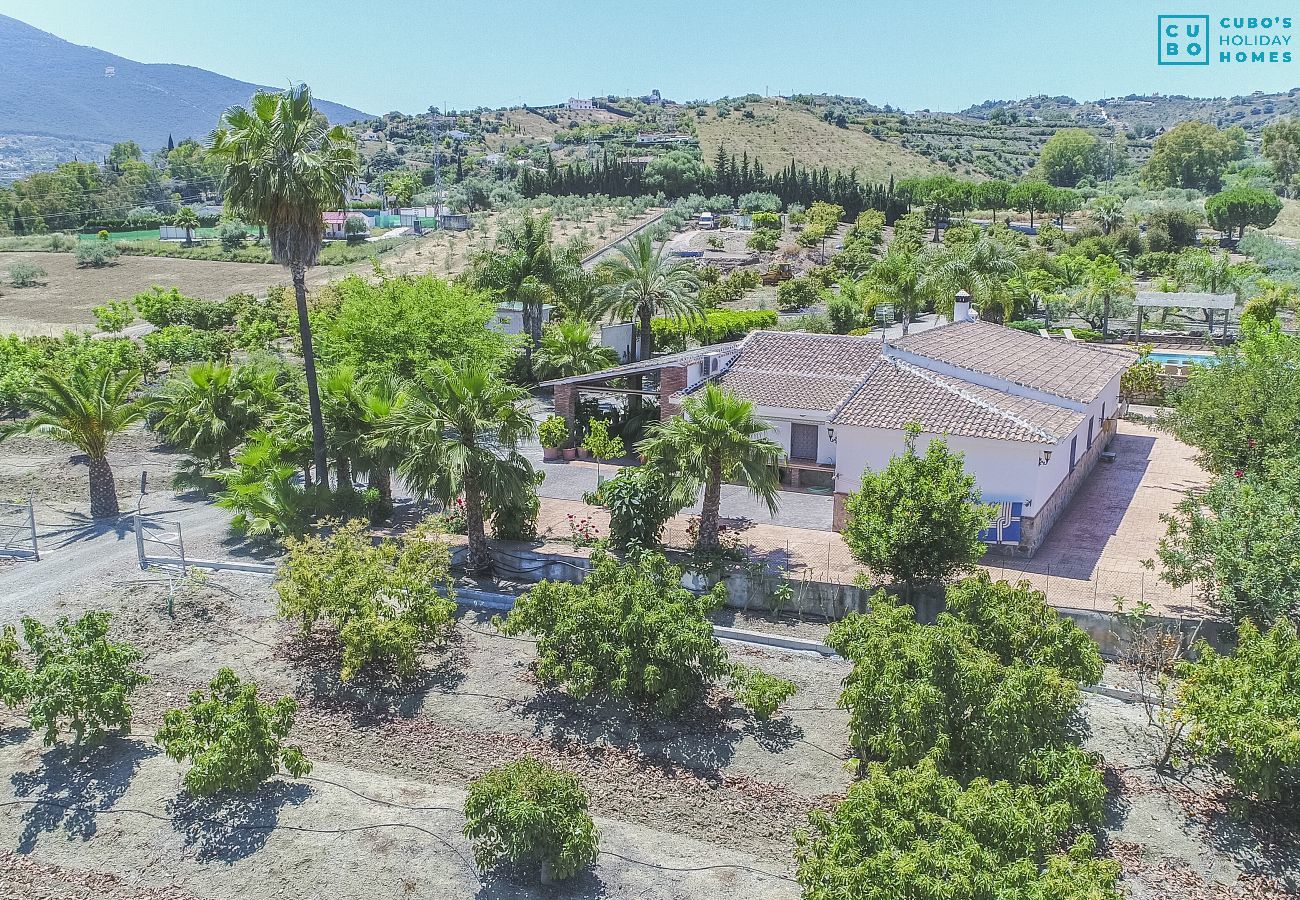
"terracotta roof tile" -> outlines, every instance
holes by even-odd
[[[880,359],[880,342],[868,338],[793,332],[773,332],[762,331],[752,333],[745,342],[739,356],[715,378],[717,382],[759,405],[831,412],[848,399],[864,375]]]
[[[1083,419],[1082,413],[1046,402],[1033,400],[938,374],[898,360],[888,359],[881,361],[865,378],[860,387],[834,417],[835,424],[892,429],[900,429],[913,421],[928,433],[1036,443],[1053,444],[1076,429]]]
[[[1136,354],[1084,343],[1050,339],[986,322],[972,321],[951,324],[891,341],[890,348],[1077,402],[1090,402],[1096,399],[1114,377],[1136,362]]]

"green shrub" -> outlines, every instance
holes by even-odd
[[[739,664],[733,664],[730,673],[730,688],[738,701],[760,722],[767,722],[779,709],[781,704],[797,693],[797,686],[794,682],[771,675],[759,669]]]
[[[347,681],[367,665],[389,665],[401,676],[416,670],[418,646],[433,639],[443,631],[455,613],[453,583],[450,574],[450,549],[437,531],[423,524],[398,537],[372,542],[363,522],[354,520],[334,529],[331,534],[287,540],[287,554],[276,583],[279,616],[298,623],[306,635],[322,620],[337,636],[343,647],[341,678]]]
[[[226,220],[219,225],[216,232],[217,239],[223,249],[227,252],[233,252],[242,248],[247,240],[247,227],[243,222],[236,220]]]
[[[144,336],[143,342],[147,350],[156,358],[173,364],[202,361],[227,359],[231,348],[231,336],[223,332],[202,331],[187,325],[170,325]]]
[[[605,694],[651,704],[661,714],[673,714],[701,693],[707,684],[727,672],[725,653],[714,635],[707,616],[725,601],[725,587],[718,585],[709,593],[699,597],[681,587],[682,572],[658,553],[642,552],[623,562],[599,551],[592,555],[592,569],[581,584],[543,581],[519,599],[505,620],[494,620],[505,635],[528,633],[539,637],[537,673],[543,683],[561,685],[578,697]]]
[[[130,302],[122,300],[109,300],[106,304],[92,308],[92,313],[95,318],[97,327],[101,332],[116,333],[121,331],[131,325],[135,318]]]
[[[753,226],[756,231],[761,231],[766,230],[775,232],[778,237],[782,227],[781,216],[773,209],[772,211],[758,211],[754,212],[751,218]]]
[[[756,229],[746,241],[747,248],[758,252],[771,252],[776,250],[779,238],[778,233],[768,229]]]
[[[569,434],[567,422],[561,415],[550,415],[539,425],[538,434],[540,443],[543,447],[553,449],[563,447],[568,440]]]
[[[200,797],[227,791],[248,791],[279,773],[281,765],[291,776],[300,777],[309,773],[312,767],[299,746],[285,746],[284,742],[293,725],[297,704],[291,697],[283,697],[272,703],[260,702],[256,683],[242,683],[230,668],[221,668],[211,683],[207,695],[197,690],[190,693],[187,708],[166,711],[155,739],[176,762],[190,761],[193,765],[183,778],[186,790]]]
[[[8,272],[11,284],[15,287],[22,288],[35,286],[49,275],[41,266],[28,262],[17,262],[10,266]]]
[[[116,264],[120,253],[116,248],[101,242],[82,241],[78,243],[75,252],[76,266],[80,268],[100,268]]]
[[[707,310],[702,318],[675,320],[667,318],[655,318],[651,320],[654,345],[658,350],[685,349],[688,340],[693,340],[702,345],[735,341],[752,331],[776,326],[778,314],[772,310]]]
[[[840,295],[830,295],[826,301],[826,315],[835,334],[846,334],[867,324],[866,312],[861,305],[848,296]]]
[[[778,289],[778,304],[782,311],[791,311],[801,309],[815,304],[818,298],[818,286],[809,278],[794,278],[781,283]]]
[[[1177,713],[1189,721],[1188,740],[1196,756],[1205,759],[1222,758],[1239,792],[1270,802],[1294,796],[1300,785],[1300,665],[1300,636],[1293,621],[1281,621],[1264,634],[1249,621],[1239,626],[1236,652],[1222,656],[1203,642],[1196,648],[1195,661],[1180,664]]]
[[[545,478],[545,472],[535,471],[533,475],[533,482],[527,485],[506,504],[498,505],[488,505],[485,512],[490,522],[493,536],[499,540],[518,541],[529,541],[537,538],[537,522],[540,511],[540,498],[536,489]]]
[[[518,866],[537,866],[543,883],[570,878],[584,867],[594,862],[598,853],[598,834],[588,809],[588,799],[577,778],[528,756],[491,770],[471,783],[465,805],[464,834],[474,842],[475,860],[480,869],[487,869],[504,859]]]
[[[663,529],[668,520],[681,509],[680,503],[674,501],[669,483],[661,472],[649,466],[633,466],[621,469],[615,476],[603,482],[596,491],[584,496],[584,502],[604,507],[610,514],[609,538],[613,548],[620,552],[627,552],[635,548],[652,549],[658,547]]]
[[[28,701],[28,715],[33,729],[42,730],[45,744],[53,745],[65,729],[72,733],[75,745],[98,742],[108,729],[129,729],[132,713],[127,697],[149,679],[135,668],[142,655],[129,644],[108,640],[109,613],[89,612],[73,623],[61,616],[52,629],[29,617],[22,619],[23,639],[33,666],[23,677],[23,691]]]
[[[1079,835],[1081,826],[1096,824],[1098,819],[1082,813],[1079,805],[1051,796],[1073,790],[1095,799],[1097,812],[1106,793],[1095,766],[1087,778],[1072,781],[1063,791],[1043,792],[1032,786],[977,778],[966,785],[941,773],[930,759],[912,768],[892,770],[878,764],[870,766],[864,778],[851,786],[845,799],[831,812],[816,811],[810,815],[811,829],[797,834],[797,879],[807,900],[838,900],[849,897],[876,900],[911,897],[957,900],[976,897],[1051,898],[1055,900],[1120,900],[1118,863],[1096,858],[1096,840],[1089,834]]]
[[[1067,725],[1080,701],[1079,680],[1094,680],[1102,665],[1094,644],[1073,625],[1046,607],[1044,597],[1023,584],[1014,587],[976,577],[953,587],[954,612],[942,612],[933,626],[918,625],[913,608],[878,593],[865,614],[852,614],[833,626],[826,642],[854,665],[844,684],[841,704],[850,711],[850,741],[864,760],[879,760],[891,766],[914,765],[931,754],[943,772],[962,778],[976,776],[1015,777],[1021,765],[1038,751],[1062,749],[1068,745]]]
[[[182,295],[177,288],[164,289],[156,286],[149,291],[138,294],[131,300],[141,318],[159,328],[171,326],[189,326],[201,330],[214,330],[233,325],[238,314],[245,308],[258,305],[256,300],[248,295],[234,295],[224,301],[208,301]]]

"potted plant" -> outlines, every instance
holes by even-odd
[[[561,457],[560,448],[565,444],[569,437],[568,427],[564,418],[558,415],[551,415],[542,422],[538,430],[539,439],[544,451],[544,460],[555,460]]]

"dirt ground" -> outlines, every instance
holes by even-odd
[[[58,335],[70,329],[94,329],[93,308],[111,299],[127,299],[154,286],[177,287],[185,294],[205,299],[221,299],[236,293],[264,294],[269,287],[289,283],[288,270],[272,264],[222,262],[161,257],[122,256],[115,265],[99,269],[77,269],[73,254],[46,252],[0,252],[0,334]],[[378,258],[387,272],[394,274],[434,274],[447,278],[463,272],[475,254],[494,245],[503,217],[489,213],[478,227],[466,232],[441,231],[406,243]],[[620,223],[612,210],[604,210],[581,222],[556,218],[552,231],[558,245],[578,236],[597,246],[608,243],[662,211],[654,210]],[[343,266],[319,266],[309,271],[309,286],[318,286],[352,273],[370,275],[373,265],[367,260]],[[40,285],[17,289],[8,285],[7,268],[18,262],[34,262],[49,273]]]
[[[97,608],[114,612],[114,633],[141,648],[150,682],[135,695],[132,734],[111,740],[84,763],[42,746],[13,711],[0,714],[0,897],[215,898],[455,897],[794,898],[792,836],[812,808],[828,806],[849,787],[846,714],[835,706],[846,665],[842,660],[727,643],[731,656],[797,682],[800,689],[784,716],[760,728],[717,689],[675,721],[663,722],[616,704],[583,703],[540,687],[531,673],[533,642],[496,634],[485,612],[464,608],[445,644],[427,649],[419,676],[399,682],[338,681],[338,647],[302,637],[274,617],[274,591],[268,579],[227,574],[181,580],[137,569],[130,522],[95,524],[84,520],[84,468],[54,443],[28,438],[0,445],[0,497],[33,490],[43,533],[43,559],[0,566],[0,623],[31,613],[44,620]],[[1133,900],[1271,900],[1300,892],[1296,821],[1268,808],[1246,823],[1232,819],[1226,787],[1208,768],[1180,769],[1174,778],[1151,769],[1154,738],[1141,707],[1089,694],[1079,726],[1086,747],[1103,754],[1111,795],[1102,845],[1122,863]],[[604,851],[593,870],[556,892],[543,892],[506,872],[476,873],[460,815],[466,783],[492,766],[527,753],[577,773],[590,793]],[[302,705],[294,736],[317,766],[309,778],[277,780],[243,802],[198,803],[180,791],[184,767],[164,757],[151,742],[160,717],[225,665],[258,682],[266,696],[293,695]],[[245,551],[229,540],[224,512],[197,498],[175,496],[163,486],[175,460],[135,430],[113,452],[125,510],[132,506],[141,466],[151,473],[145,511],[182,521],[191,555],[227,556]],[[822,640],[827,625],[727,610],[719,623]]]

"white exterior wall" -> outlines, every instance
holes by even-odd
[[[831,465],[836,463],[838,443],[830,442],[829,427],[835,427],[837,442],[842,440],[838,426],[828,426],[823,415],[822,419],[813,418],[810,413],[801,415],[797,410],[777,410],[767,407],[761,407],[756,410],[757,416],[774,425],[764,436],[778,444],[788,454],[791,447],[791,422],[818,426],[818,454],[817,463]]]
[[[967,471],[974,475],[985,500],[991,502],[1025,502],[1024,515],[1032,518],[1070,473],[1069,449],[1072,436],[1077,436],[1076,459],[1082,459],[1087,449],[1088,416],[1092,416],[1094,441],[1102,439],[1102,406],[1108,419],[1117,413],[1120,378],[1118,374],[1096,400],[1086,406],[1085,417],[1074,434],[1065,436],[1056,445],[921,433],[917,443],[918,452],[922,452],[932,438],[943,438],[950,448],[965,453]],[[879,471],[903,451],[903,433],[898,430],[835,425],[838,442],[835,446],[837,458],[836,492],[850,492],[859,490],[861,475],[865,470]],[[1044,449],[1053,454],[1047,464],[1039,465]]]
[[[932,439],[943,439],[951,450],[965,453],[965,469],[974,475],[985,500],[991,502],[1039,500],[1034,489],[1042,445],[966,437],[929,434],[923,432],[917,439],[917,451],[922,454]],[[901,430],[836,425],[838,458],[835,492],[845,493],[857,491],[861,485],[861,476],[864,471],[884,470],[891,458],[903,454],[905,437]]]

